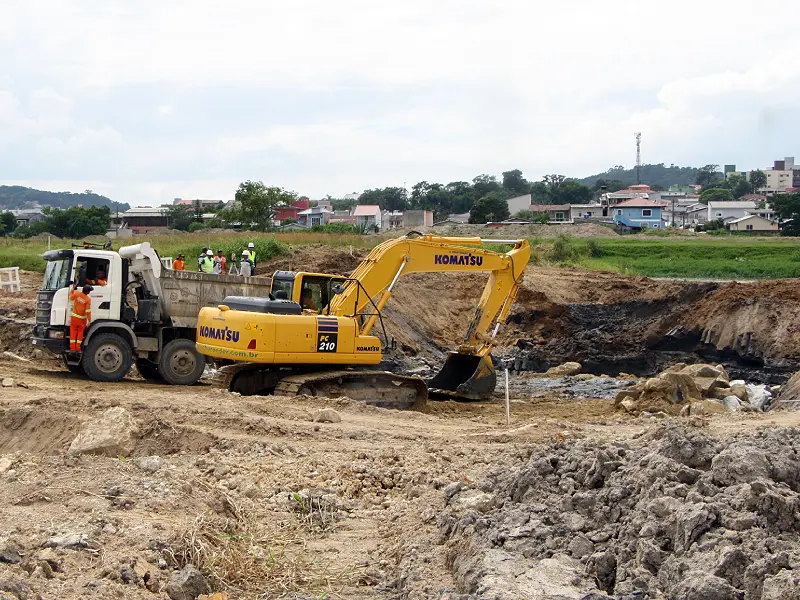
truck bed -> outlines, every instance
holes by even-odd
[[[219,275],[188,271],[175,271],[163,269],[159,280],[162,290],[162,311],[172,319],[173,326],[196,328],[199,309],[206,306],[218,306],[226,296],[241,296],[268,297],[271,281],[271,277],[246,277],[235,275]]]

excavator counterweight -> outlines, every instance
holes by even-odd
[[[312,273],[281,271],[274,274],[269,299],[227,298],[222,306],[201,309],[198,321],[197,349],[203,354],[233,363],[219,370],[219,382],[230,390],[245,394],[276,394],[347,395],[375,405],[399,408],[416,408],[425,402],[427,391],[475,401],[491,397],[497,378],[490,355],[499,326],[504,323],[515,298],[531,253],[527,240],[493,240],[436,236],[413,233],[378,244],[349,277]],[[457,350],[449,354],[440,372],[427,383],[417,376],[404,376],[375,370],[389,344],[381,313],[401,275],[434,272],[489,272],[489,276],[464,338]],[[488,244],[508,244],[513,248],[502,254],[482,247]],[[378,325],[382,335],[378,337],[371,332]]]

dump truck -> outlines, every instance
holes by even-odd
[[[177,385],[195,384],[203,373],[207,359],[197,351],[195,342],[198,313],[202,307],[220,305],[224,298],[233,295],[268,296],[271,279],[170,270],[165,267],[156,251],[148,242],[120,248],[119,252],[88,246],[47,251],[42,257],[47,262],[42,286],[37,295],[32,344],[59,355],[70,371],[84,374],[94,381],[111,382],[122,380],[134,363],[140,374],[147,379]],[[80,352],[70,352],[69,329],[71,312],[70,291],[87,283],[91,284],[92,317],[87,327]]]
[[[232,362],[217,371],[217,383],[237,393],[327,396],[345,395],[380,406],[402,409],[419,407],[425,402],[429,388],[436,393],[469,400],[481,400],[492,396],[497,378],[490,354],[498,331],[509,314],[530,257],[530,247],[527,240],[444,237],[411,232],[405,236],[380,243],[349,277],[311,273],[275,272],[268,298],[227,297],[220,306],[200,309],[197,331],[198,351],[217,360]],[[398,280],[409,273],[485,272],[489,275],[462,343],[449,354],[441,370],[429,381],[376,369],[391,343],[383,325],[382,312]],[[507,252],[493,251],[482,246],[493,244],[512,246]]]

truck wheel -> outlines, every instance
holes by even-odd
[[[114,382],[122,380],[129,370],[132,363],[132,351],[128,342],[120,336],[112,333],[101,333],[92,337],[84,351],[82,362],[83,367],[86,373],[92,380],[102,382]]]
[[[163,378],[160,373],[156,364],[144,359],[138,359],[135,364],[140,375],[146,380],[156,382],[163,382]]]
[[[205,357],[197,352],[194,341],[187,339],[175,339],[167,344],[162,351],[159,360],[159,372],[165,381],[172,385],[193,385],[199,380],[203,373],[205,365]]]

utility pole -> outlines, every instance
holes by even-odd
[[[636,145],[636,168],[637,184],[641,183],[640,177],[641,157],[640,149],[641,143],[641,132],[635,133]]]

